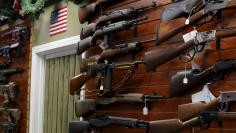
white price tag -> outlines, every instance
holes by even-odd
[[[208,85],[204,85],[203,89],[199,92],[196,93],[191,96],[192,98],[192,103],[199,102],[203,102],[201,101],[208,102],[212,100],[217,98],[211,93],[211,91],[209,89]]]
[[[188,84],[188,78],[186,76],[183,80],[183,84]]]
[[[195,38],[197,31],[198,30],[194,30],[184,35],[183,36],[184,42],[187,42]]]
[[[148,108],[145,106],[143,109],[143,115],[148,115]]]

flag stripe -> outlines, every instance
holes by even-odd
[[[51,17],[50,32],[50,36],[56,35],[64,32],[67,30],[67,24],[68,12],[68,8],[66,7],[59,10],[55,11],[52,12]]]

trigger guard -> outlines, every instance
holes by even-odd
[[[220,105],[218,109],[220,112],[226,112],[228,109],[228,103],[223,102],[225,103],[220,103]]]

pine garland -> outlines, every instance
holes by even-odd
[[[32,0],[21,0],[21,7],[25,15],[26,14],[35,14],[41,11],[45,4],[45,0],[37,0],[33,5]]]

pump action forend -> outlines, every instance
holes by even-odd
[[[212,66],[204,70],[199,70],[197,69],[184,72],[179,72],[175,75],[171,77],[171,79],[169,83],[169,93],[170,97],[179,96],[185,94],[185,93],[190,91],[197,87],[215,79],[222,80],[224,77],[225,72],[232,70],[234,70],[236,67],[236,60],[221,60],[223,61],[218,61]],[[185,77],[189,80],[188,81],[187,83],[182,82]]]
[[[210,124],[213,121],[218,121],[225,120],[227,121],[236,120],[236,112],[202,112],[197,115],[197,116],[190,119],[186,121],[182,121],[179,119],[155,120],[157,121],[146,121],[129,118],[122,117],[106,116],[100,116],[93,118],[89,121],[71,121],[69,124],[69,133],[97,133],[98,130],[105,127],[112,126],[120,126],[132,128],[146,128],[146,132],[149,133],[158,133],[156,132],[165,133],[175,133],[179,132],[184,129],[194,127],[201,127],[206,124],[208,128]]]
[[[180,120],[184,121],[191,118],[196,116],[201,112],[205,111],[214,110],[218,109],[220,112],[224,112],[228,111],[228,107],[231,102],[235,102],[236,100],[236,91],[223,91],[222,93],[221,91],[219,97],[216,98],[209,102],[201,102],[193,103],[183,104],[178,106],[178,115]]]
[[[98,106],[104,105],[108,105],[113,103],[122,102],[138,103],[142,103],[154,101],[160,99],[164,99],[164,96],[152,95],[146,95],[138,93],[130,93],[126,94],[117,94],[110,96],[99,96],[95,98],[97,99],[91,99],[77,100],[75,103],[75,110],[77,117],[83,116],[92,111],[95,111]]]
[[[157,6],[157,3],[153,1],[151,5],[143,6],[142,6],[138,8],[130,8],[118,10],[112,11],[112,12],[101,16],[97,19],[96,23],[91,23],[83,27],[82,28],[80,35],[81,40],[85,39],[87,37],[92,36],[95,31],[99,29],[102,29],[112,23],[113,23],[125,20],[133,19],[137,17],[138,17],[138,15],[148,9],[149,9],[153,8]]]
[[[101,29],[99,29],[94,32],[93,36],[88,37],[82,40],[78,43],[77,50],[77,54],[79,55],[83,53],[85,51],[91,47],[96,46],[97,40],[98,40],[102,37],[107,34],[109,34],[122,31],[129,29],[134,26],[138,24],[138,22],[142,21],[147,19],[146,15],[145,17],[139,19],[135,19],[128,21],[123,21],[111,24]]]

